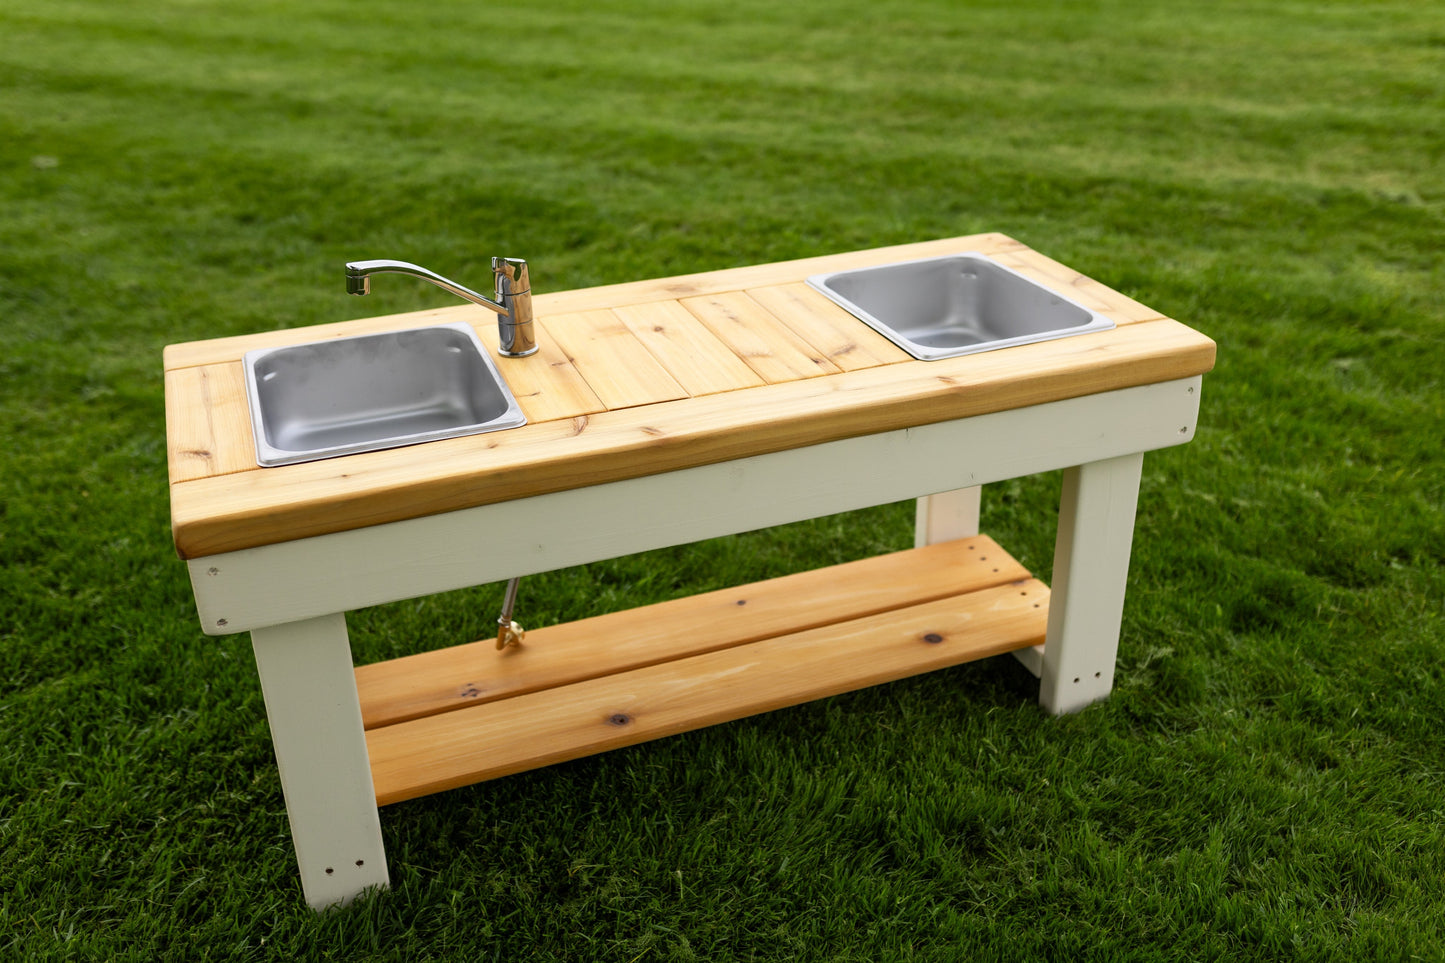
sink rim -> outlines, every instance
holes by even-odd
[[[890,262],[811,275],[806,280],[807,284],[918,360],[933,361],[1113,329],[1117,326],[1114,320],[1043,283],[1036,280],[980,251],[975,250]],[[827,283],[840,276],[861,274],[907,266],[959,259],[975,259],[985,261],[993,268],[1047,293],[1061,302],[1077,308],[1088,316],[1087,323],[1006,338],[999,338],[957,347],[938,348],[918,343],[845,296],[831,289]]]
[[[459,321],[425,325],[315,340],[247,351],[242,359],[248,411],[258,466],[265,468],[305,463],[373,451],[378,451],[520,427],[527,424],[527,419],[508,384],[471,324]],[[410,333],[447,328],[460,333],[472,344],[485,370],[489,373],[506,404],[502,413],[486,421],[402,435],[396,435],[317,448],[291,449],[277,447],[268,441],[256,372],[258,363],[270,356],[293,350],[333,345],[372,338],[396,337]]]

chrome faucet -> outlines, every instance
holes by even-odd
[[[492,257],[495,286],[495,301],[415,264],[392,260],[372,260],[351,262],[346,265],[347,293],[360,296],[370,292],[370,275],[382,273],[395,273],[413,276],[430,282],[464,299],[497,312],[501,355],[508,357],[527,357],[538,350],[534,329],[529,276],[526,260],[514,258]]]

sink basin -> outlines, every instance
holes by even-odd
[[[365,335],[248,352],[243,359],[248,402],[260,466],[271,467],[515,427],[525,424],[524,415],[471,326],[463,322],[371,335]]]
[[[811,276],[807,283],[920,360],[934,360],[1114,328],[1114,322],[980,253],[965,253]]]

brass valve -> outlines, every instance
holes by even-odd
[[[513,645],[520,646],[525,636],[525,630],[516,622],[511,619],[521,578],[512,578],[507,585],[502,611],[497,620],[498,630],[496,649],[501,651]]]
[[[499,626],[496,645],[497,652],[513,645],[521,645],[525,637],[525,629],[516,622],[499,620]]]

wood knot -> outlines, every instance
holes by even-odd
[[[662,429],[649,426],[643,426],[640,430],[645,434],[655,437],[660,437],[666,434]]]
[[[607,720],[608,724],[617,727],[622,727],[628,725],[632,722],[632,718],[628,713],[619,712],[611,715]]]
[[[580,415],[572,419],[573,435],[579,435],[585,431],[589,423],[588,416],[584,415]]]
[[[944,642],[944,636],[937,633],[929,633],[923,636],[923,641],[930,644],[938,644]]]

